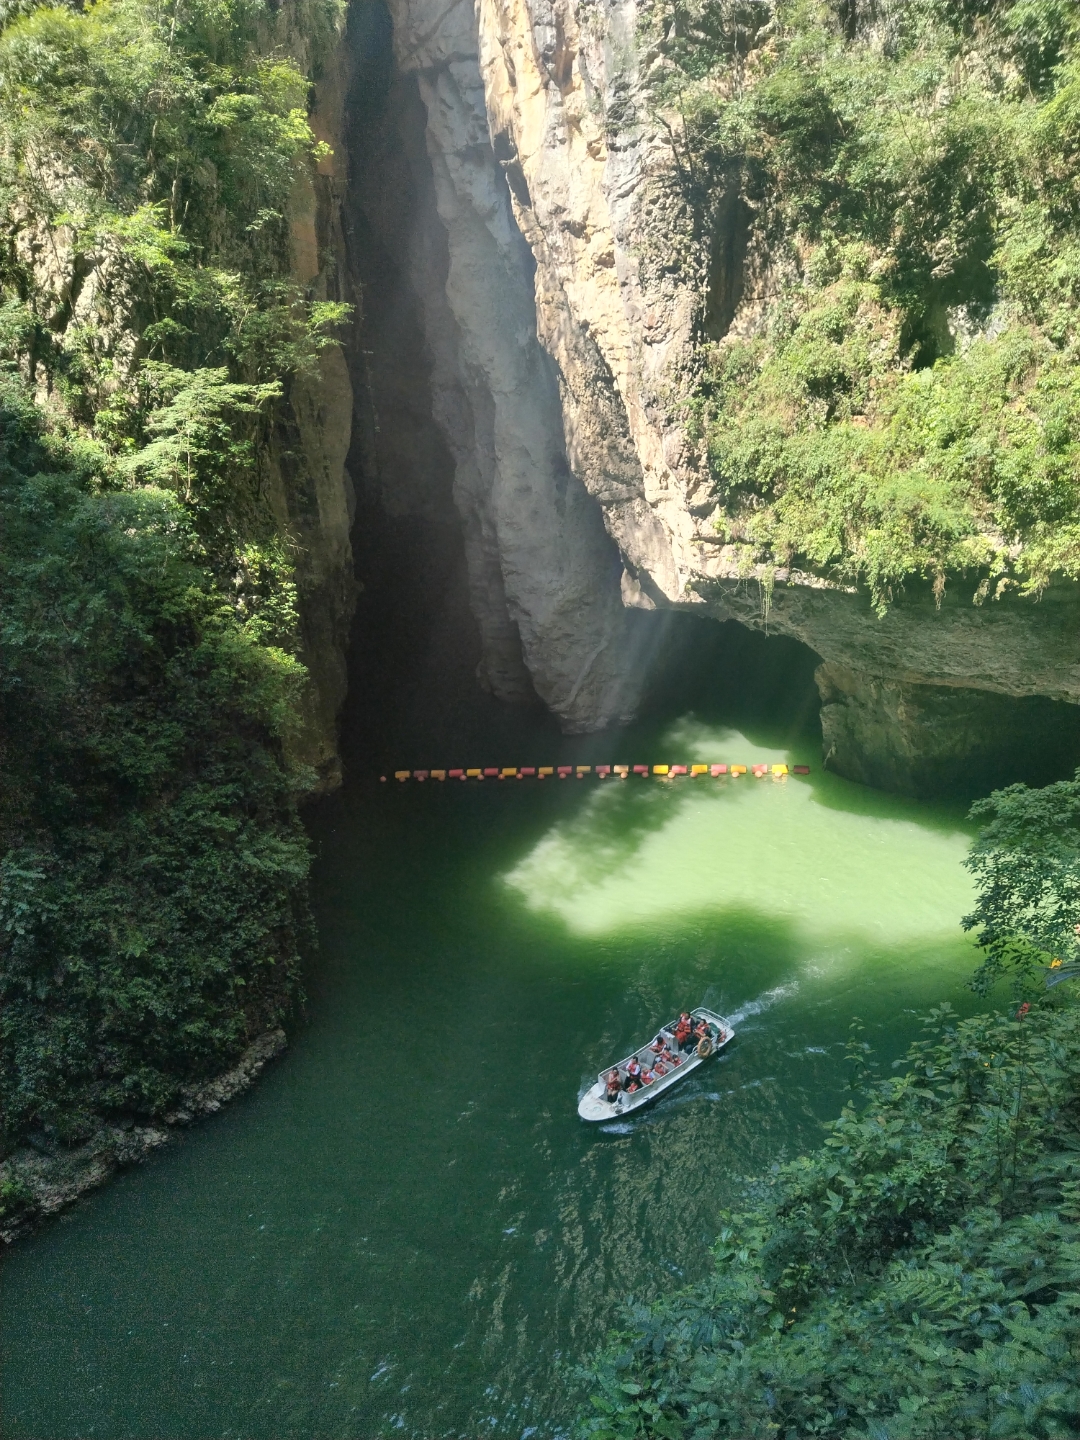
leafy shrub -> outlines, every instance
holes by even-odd
[[[1043,966],[1050,982],[1080,974],[1080,816],[1080,771],[1075,778],[1036,789],[1015,783],[972,806],[971,818],[985,821],[965,863],[976,879],[978,890],[976,909],[962,921],[966,928],[975,930],[986,957],[976,977],[976,987],[985,993],[1002,976],[1010,973],[1024,984]]]

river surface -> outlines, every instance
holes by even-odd
[[[974,952],[957,925],[972,896],[961,861],[970,837],[961,809],[904,802],[816,772],[807,779],[380,784],[366,774],[315,813],[315,904],[323,949],[309,981],[309,1016],[289,1052],[246,1097],[12,1250],[3,1283],[4,1433],[11,1440],[315,1437],[565,1435],[574,1394],[568,1368],[599,1342],[628,1296],[650,1297],[706,1266],[718,1210],[775,1160],[814,1145],[843,1100],[845,1039],[857,1014],[886,1067],[919,1031],[918,1012],[946,998],[967,1011]],[[634,1121],[588,1128],[574,1114],[581,1087],[681,1007],[705,1002],[734,1018],[739,1032],[730,1050]],[[564,757],[616,762],[818,760],[812,741],[685,716],[623,738],[620,754],[602,739],[556,742]],[[543,763],[540,752],[466,757],[466,763]]]

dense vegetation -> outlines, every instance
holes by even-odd
[[[1080,10],[1064,0],[652,0],[643,26],[655,107],[672,138],[680,191],[710,264],[710,297],[690,424],[714,477],[718,530],[742,565],[795,566],[869,584],[880,608],[904,577],[921,574],[941,591],[949,572],[968,572],[977,601],[1011,586],[1036,594],[1056,574],[1080,577],[1080,243]],[[688,255],[672,250],[669,264],[685,265]]]
[[[746,1209],[722,1216],[713,1272],[696,1287],[636,1309],[587,1373],[593,1409],[579,1431],[593,1440],[629,1440],[633,1437],[842,1437],[846,1440],[1031,1440],[1080,1434],[1080,1003],[1071,985],[1045,990],[1041,979],[1079,970],[1080,775],[1040,791],[1014,785],[975,806],[975,815],[988,821],[967,862],[977,881],[978,905],[964,924],[976,929],[988,957],[975,983],[983,990],[1005,974],[1036,997],[1011,1011],[958,1022],[946,1007],[929,1016],[928,1038],[912,1046],[899,1077],[880,1079],[857,1031],[850,1046],[853,1095],[819,1149],[748,1186]]]
[[[985,993],[1004,975],[1020,976],[1022,983],[1043,972],[1052,985],[1080,973],[1080,770],[1074,778],[1036,789],[1016,783],[973,805],[971,817],[986,821],[965,864],[977,880],[977,907],[962,923],[975,931],[986,956],[975,979],[976,988]]]
[[[53,8],[10,0],[0,4],[0,992],[0,1140],[6,1148],[35,1126],[75,1141],[110,1110],[160,1113],[183,1083],[215,1072],[296,1001],[299,958],[309,930],[306,896],[308,850],[295,805],[306,778],[287,758],[306,674],[298,660],[293,569],[265,501],[261,458],[289,377],[313,364],[342,308],[310,303],[289,278],[287,202],[318,150],[306,117],[310,74],[338,19],[328,0],[281,10],[260,0],[111,0]]]

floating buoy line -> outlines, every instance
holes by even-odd
[[[633,776],[670,780],[677,777],[702,778],[740,777],[748,774],[759,779],[770,777],[781,781],[789,775],[809,775],[810,766],[756,763],[749,766],[738,764],[698,764],[684,765],[599,765],[567,764],[552,766],[525,766],[398,770],[392,771],[394,780],[399,782],[432,780],[442,782],[449,780],[472,781],[522,779],[572,778],[583,779],[591,776],[602,780],[610,778],[625,780]],[[379,782],[386,783],[389,776],[381,774]]]

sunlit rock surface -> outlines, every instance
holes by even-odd
[[[696,237],[672,180],[672,144],[642,99],[638,4],[553,0],[387,0],[396,70],[381,114],[353,122],[351,184],[366,192],[361,207],[397,266],[413,329],[411,403],[425,410],[408,436],[434,433],[454,469],[453,495],[465,539],[473,607],[483,642],[482,681],[504,699],[529,699],[533,689],[568,729],[594,729],[634,712],[645,676],[623,610],[686,607],[800,639],[820,656],[827,763],[852,778],[911,791],[929,790],[957,764],[982,764],[1036,731],[1050,744],[1055,724],[1005,696],[1080,702],[1080,590],[1063,584],[1038,601],[1010,596],[974,605],[969,587],[951,580],[943,605],[916,583],[880,618],[865,595],[804,575],[744,576],[716,537],[709,479],[683,438],[684,401],[694,381],[694,344],[702,329],[753,328],[768,301],[768,258],[749,253],[734,208],[727,245]],[[384,503],[404,514],[422,514],[432,466],[385,435],[374,443]],[[372,379],[389,404],[383,433],[411,390],[403,372],[397,382]]]

